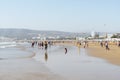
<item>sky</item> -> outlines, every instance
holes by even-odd
[[[104,32],[120,32],[120,0],[0,0],[0,28],[22,28],[26,29],[43,30],[53,30],[58,31],[77,32],[85,32],[89,31]]]

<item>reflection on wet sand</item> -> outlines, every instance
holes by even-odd
[[[78,47],[66,46],[54,46],[52,47],[46,51],[42,50],[41,53],[37,54],[35,58],[38,61],[43,62],[46,66],[47,67],[53,72],[56,74],[58,74],[68,79],[69,80],[96,80],[96,77],[98,77],[98,79],[97,80],[119,80],[120,78],[118,74],[120,74],[120,67],[113,65],[109,64],[105,61],[101,59],[93,57],[87,55],[87,53],[86,49]],[[68,51],[69,49],[69,53],[65,54],[64,53],[64,48],[66,47]],[[49,54],[49,61],[48,58],[48,52]],[[47,61],[47,63],[44,62]],[[44,55],[44,60],[43,58]],[[103,74],[104,71],[104,76]],[[44,53],[46,54],[43,54]]]
[[[47,51],[46,50],[45,55],[45,60],[47,63],[48,57]]]
[[[80,54],[80,47],[78,47],[78,54]]]

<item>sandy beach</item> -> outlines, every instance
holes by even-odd
[[[106,50],[105,47],[101,47],[99,43],[89,43],[89,47],[87,48],[88,52],[88,55],[93,56],[107,60],[108,62],[113,64],[118,65],[120,66],[120,47],[118,47],[118,46],[114,44],[110,44],[109,46],[110,50]]]
[[[120,0],[0,0],[0,80],[120,80]]]
[[[48,55],[47,61],[45,58],[45,54],[41,54],[46,52],[42,51],[36,54],[37,55],[33,58],[37,61],[40,61],[46,65],[51,71],[59,75],[64,77],[69,80],[97,80],[95,79],[100,80],[119,80],[120,78],[118,75],[120,74],[120,67],[116,65],[110,64],[105,60],[100,58],[100,57],[98,58],[93,56],[89,56],[88,54],[88,50],[86,48],[82,48],[81,46],[81,48],[77,47],[72,44],[67,45],[67,43],[60,43],[60,47],[59,44],[55,44],[57,45],[51,47],[48,51],[47,53]],[[66,55],[65,52],[64,48],[67,48],[68,51]]]
[[[6,60],[0,61],[0,66],[1,64],[0,69],[0,73],[1,71],[0,76],[0,80],[61,80],[63,79],[59,76],[54,74],[47,69],[43,64],[39,62],[35,62],[34,60],[30,59],[20,59],[16,60],[8,60],[10,61]]]
[[[0,64],[0,80],[97,80],[119,80],[120,78],[119,73],[120,75],[120,68],[119,66],[106,62],[107,58],[103,59],[100,57],[94,57],[93,53],[91,53],[92,51],[97,50],[96,48],[97,48],[96,46],[92,46],[91,47],[92,43],[89,48],[84,48],[81,46],[82,47],[73,46],[74,44],[62,43],[60,45],[59,43],[54,45],[50,47],[49,46],[47,51],[46,51],[43,49],[41,49],[36,46],[33,48],[32,48],[30,43],[26,43],[28,44],[23,44],[16,47],[0,49],[1,53],[0,52],[1,57]],[[65,51],[64,48],[67,48],[67,52],[65,55]],[[99,46],[98,48],[99,50],[99,48],[101,49]],[[116,46],[115,49],[117,49]],[[116,54],[118,54],[117,52]]]

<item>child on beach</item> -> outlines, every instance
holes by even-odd
[[[67,48],[65,48],[65,55],[67,52]]]

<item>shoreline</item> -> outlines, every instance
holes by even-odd
[[[116,43],[109,43],[109,46],[110,50],[108,51],[104,48],[106,47],[102,47],[101,48],[100,43],[96,42],[88,42],[88,44],[89,46],[85,48],[87,52],[88,56],[91,56],[103,59],[107,61],[109,63],[115,65],[120,66],[120,47],[117,46]],[[76,44],[78,43],[57,43],[54,45],[62,45],[66,46],[64,45],[70,46],[74,46],[80,48],[84,48],[83,44],[81,45]]]
[[[40,61],[37,61],[34,59],[33,58],[36,54],[35,50],[29,47],[28,49],[27,47],[22,45],[23,46],[18,46],[14,48],[18,49],[21,53],[22,50],[25,54],[25,56],[19,57],[15,57],[6,59],[0,60],[0,73],[1,71],[0,76],[0,80],[66,80],[63,76],[53,73],[49,68]],[[16,51],[13,52],[16,53]]]
[[[92,80],[96,80],[96,77],[99,77],[99,80],[104,79],[112,80],[114,79],[110,79],[109,75],[113,76],[115,80],[119,80],[118,71],[120,70],[119,66],[107,63],[105,60],[101,59],[101,57],[95,58],[92,52],[93,51],[94,53],[96,49],[97,51],[95,52],[102,52],[99,50],[104,49],[98,45],[96,45],[90,44],[88,48],[83,48],[83,45],[79,46],[69,43],[56,43],[53,47],[49,48],[46,54],[48,54],[47,57],[48,59],[46,60],[45,54],[45,50],[44,49],[40,49],[37,47],[31,48],[30,45],[22,45],[18,47],[16,47],[18,51],[19,50],[25,52],[25,53],[20,54],[24,57],[22,58],[5,60],[1,60],[0,63],[1,66],[0,67],[1,74],[0,75],[0,80],[34,80],[32,79],[39,80],[74,80],[72,79],[78,80],[82,79],[83,80],[87,80],[91,79]],[[64,51],[65,46],[68,50],[68,52],[66,55]],[[107,70],[105,72],[106,77],[103,76],[102,73],[105,70],[103,69]],[[16,55],[16,51],[12,51],[15,53]],[[110,70],[110,74],[108,75],[107,75],[109,72]],[[112,68],[114,70],[114,71],[111,71]],[[99,65],[97,64],[95,63],[99,63]],[[27,56],[23,56],[26,55],[27,53]],[[101,54],[102,56],[104,55],[102,54]],[[103,66],[104,68],[104,69],[102,68]],[[115,50],[110,50],[113,51]],[[92,53],[91,55],[89,54]],[[115,70],[114,69],[116,68],[116,70]],[[106,50],[102,50],[104,51]],[[89,65],[89,69],[88,67]],[[116,50],[116,47],[115,48]],[[9,54],[9,51],[8,52]],[[25,55],[22,55],[23,54]]]
[[[20,59],[12,60],[14,59],[10,60],[2,60],[0,63],[0,65],[3,65],[1,66],[0,67],[0,72],[1,70],[0,76],[0,80],[34,80],[32,79],[37,80],[64,80],[66,79],[62,79],[64,78],[60,76],[51,72],[44,64],[40,62],[36,62],[36,61],[32,59],[28,59],[29,58],[25,59]]]

